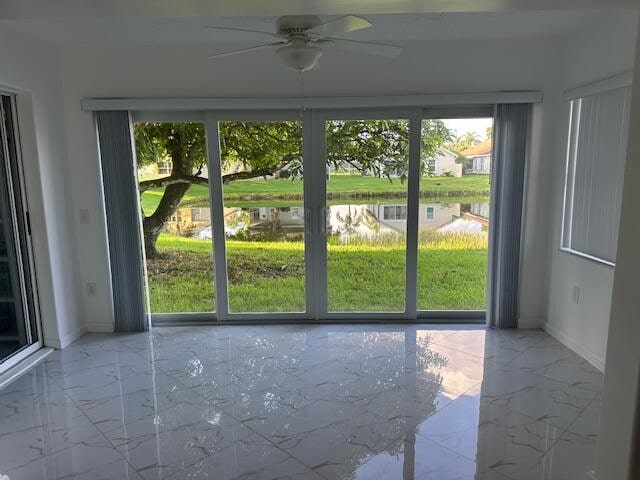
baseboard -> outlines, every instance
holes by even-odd
[[[59,349],[63,349],[88,331],[84,325],[65,335],[60,338],[51,338],[45,337],[44,340],[45,346],[54,348]]]
[[[545,324],[545,319],[537,317],[522,317],[518,319],[518,329],[543,329]]]
[[[61,349],[62,347],[60,340],[61,339],[48,337],[45,336],[43,339],[43,342],[46,347],[48,347],[56,349]]]
[[[94,323],[86,323],[86,331],[92,333],[113,333],[113,324],[101,323],[96,322]]]
[[[605,360],[594,354],[590,351],[577,343],[566,334],[549,323],[545,323],[544,329],[546,332],[569,348],[589,362],[589,363],[602,372],[604,372],[605,366]]]

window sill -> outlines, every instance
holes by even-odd
[[[560,247],[559,249],[561,252],[576,256],[593,262],[598,264],[612,268],[615,268],[615,263],[602,259],[568,248],[564,247]]]

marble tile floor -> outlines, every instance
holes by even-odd
[[[289,326],[161,327],[150,333],[111,335],[90,333],[62,351],[56,351],[30,372],[0,390],[0,480],[42,479],[288,479],[581,480],[592,465],[600,406],[601,374],[584,360],[540,330],[498,331],[466,326],[297,325]]]

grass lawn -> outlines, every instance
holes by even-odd
[[[304,256],[302,242],[249,242],[229,240],[227,246],[230,311],[235,312],[296,312],[304,310]],[[329,309],[335,311],[400,311],[404,309],[405,252],[402,245],[379,246],[330,244],[328,265]],[[484,309],[487,260],[486,237],[462,236],[433,237],[421,243],[418,260],[418,308],[427,310],[450,309]],[[165,254],[161,259],[148,261],[150,299],[152,312],[206,312],[215,310],[211,242],[162,234],[158,241],[158,249]]]
[[[224,186],[225,200],[260,199],[267,197],[280,198],[293,197],[301,195],[303,190],[302,180],[278,179],[257,179],[237,181]],[[397,180],[389,181],[388,179],[355,175],[333,174],[328,183],[328,193],[336,195],[366,195],[400,194],[406,192],[407,184]],[[489,175],[468,175],[460,178],[448,177],[425,177],[421,179],[421,192],[428,192],[433,196],[455,194],[459,196],[479,196],[486,195],[489,189]],[[146,191],[142,196],[142,208],[147,215],[155,209],[162,195],[163,188],[156,188]],[[183,205],[192,202],[202,202],[208,205],[208,188],[200,185],[192,185],[183,199]]]

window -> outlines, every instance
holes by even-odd
[[[384,220],[407,220],[407,207],[404,205],[392,205],[390,206],[384,206],[383,215]]]
[[[426,219],[429,220],[433,220],[435,216],[435,208],[432,206],[428,206],[426,209]]]
[[[377,110],[370,119],[359,110],[317,110],[315,121],[300,120],[299,111],[260,110],[189,112],[177,116],[168,112],[133,112],[137,168],[146,257],[147,292],[153,321],[276,321],[390,318],[399,319],[436,318],[434,311],[451,311],[451,317],[481,319],[486,306],[488,245],[489,175],[463,176],[463,164],[453,163],[470,144],[479,145],[491,136],[493,107],[461,108],[462,117],[452,117],[454,110],[447,108],[443,119],[430,110],[423,119],[403,117],[404,109]],[[198,146],[197,156],[184,157],[187,148],[170,149],[177,131],[182,143]],[[457,169],[425,175],[422,169],[435,161],[438,169],[453,165]],[[159,164],[166,166],[171,159],[170,179],[158,174]],[[469,214],[473,203],[479,204],[479,214]],[[174,183],[175,175],[184,177],[184,182]]]
[[[611,265],[615,264],[623,178],[626,153],[630,94],[630,88],[625,87],[572,100],[567,158],[562,248]]]

